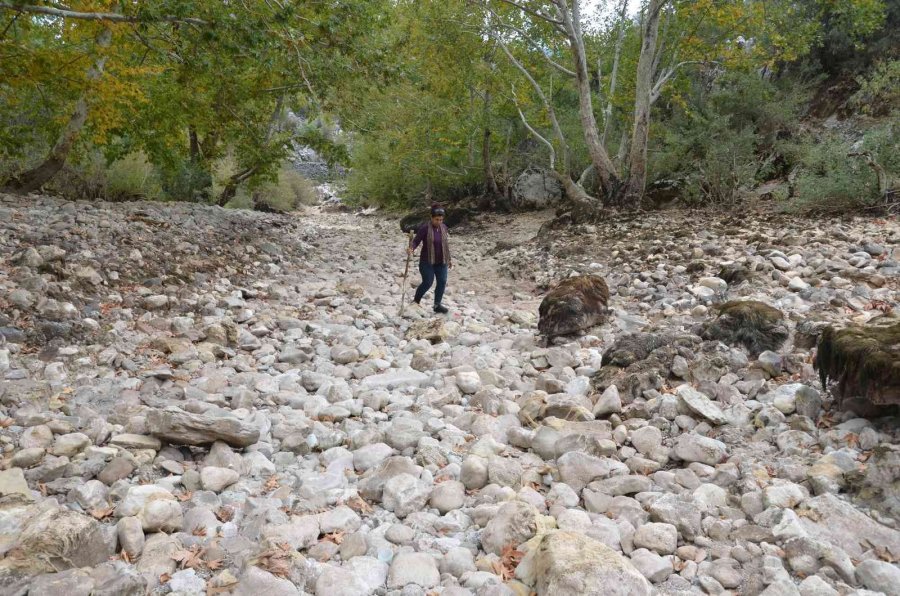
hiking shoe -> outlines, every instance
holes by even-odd
[[[449,312],[449,309],[439,304],[434,306],[434,312],[437,313],[441,314],[445,314]]]

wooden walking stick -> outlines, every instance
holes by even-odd
[[[401,305],[399,315],[402,317],[405,305],[406,283],[409,271],[409,267],[412,254],[410,251],[407,251],[407,258],[401,286]],[[410,230],[409,234],[407,247],[411,246],[414,236],[414,232]]]

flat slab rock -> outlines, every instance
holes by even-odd
[[[841,548],[851,556],[857,558],[873,547],[887,550],[895,555],[900,554],[900,532],[878,523],[852,505],[831,494],[825,494],[806,501],[805,506],[811,513],[800,517],[803,527],[811,537],[826,541]]]
[[[148,427],[151,435],[171,443],[196,446],[209,445],[217,441],[222,441],[233,447],[246,447],[257,442],[260,434],[259,429],[246,422],[233,417],[218,417],[189,413],[174,407],[170,407],[163,410],[151,410],[147,416]]]
[[[361,383],[361,387],[372,389],[397,389],[405,387],[420,387],[430,379],[429,375],[410,368],[405,369],[400,369],[366,377]]]

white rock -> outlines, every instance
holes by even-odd
[[[883,592],[886,594],[896,593],[900,588],[900,567],[885,561],[870,559],[859,564],[856,569],[856,578],[862,585],[871,590]]]
[[[382,503],[386,510],[393,511],[398,517],[403,518],[415,512],[422,510],[427,502],[431,492],[431,485],[418,479],[410,474],[403,473],[390,478],[384,485]]]
[[[600,396],[594,406],[592,413],[597,419],[613,413],[620,413],[622,410],[622,402],[617,387],[611,384]]]
[[[715,465],[725,458],[727,454],[727,446],[720,441],[699,435],[687,433],[680,436],[676,442],[672,451],[674,456],[678,459],[689,462],[698,462],[710,465]]]
[[[210,466],[205,466],[200,471],[201,486],[206,490],[214,492],[219,492],[238,481],[240,477],[239,473],[232,469]]]
[[[440,575],[434,558],[426,553],[410,552],[404,552],[395,556],[390,566],[386,585],[390,589],[401,589],[411,584],[425,589],[434,588],[440,583]]]
[[[468,394],[470,395],[476,393],[481,387],[481,380],[477,372],[465,371],[457,374],[456,377],[456,385],[464,394]]]
[[[659,554],[670,554],[674,553],[677,546],[678,534],[677,528],[673,525],[665,523],[645,523],[636,530],[633,536],[633,543],[636,548],[645,548],[654,551]]]
[[[682,401],[689,409],[715,424],[720,425],[727,423],[727,419],[719,407],[714,403],[705,395],[687,384],[682,384],[676,390],[676,394],[680,397]]]

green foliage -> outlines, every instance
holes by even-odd
[[[250,209],[263,206],[282,212],[288,212],[296,210],[303,206],[315,205],[318,201],[317,191],[312,183],[291,168],[289,164],[283,164],[274,181],[264,181],[252,186],[242,187],[233,200],[228,203],[227,207]]]
[[[690,204],[729,204],[740,198],[741,191],[749,189],[756,183],[780,175],[786,166],[778,148],[779,139],[795,135],[802,107],[810,94],[800,85],[781,86],[756,74],[739,72],[725,75],[716,82],[712,89],[699,86],[682,94],[683,103],[673,109],[661,126],[650,161],[651,179],[680,180],[685,190],[683,199]]]
[[[192,202],[208,202],[211,198],[212,176],[210,172],[204,165],[189,161],[180,161],[175,167],[163,169],[162,178],[162,187],[167,197],[173,200]]]
[[[848,156],[851,151],[870,151],[878,163],[895,176],[900,172],[900,127],[891,123],[870,129],[858,143],[853,144],[836,134],[830,134],[820,138],[804,138],[784,148],[799,165],[794,187],[794,200],[786,206],[789,210],[820,212],[833,212],[854,211],[871,206],[879,200],[877,178],[864,160]]]
[[[860,88],[851,99],[852,103],[863,112],[874,115],[885,115],[894,110],[900,110],[900,59],[880,61],[868,76],[861,76],[857,78]]]
[[[0,174],[7,179],[18,170],[38,164],[54,145],[80,98],[88,101],[88,119],[79,136],[76,152],[103,152],[110,160],[141,151],[159,171],[166,194],[181,200],[212,200],[210,163],[231,151],[240,170],[250,170],[243,184],[274,178],[294,136],[321,150],[329,161],[346,160],[346,151],[311,129],[296,132],[281,118],[286,108],[308,114],[310,119],[329,110],[337,110],[359,80],[378,82],[384,80],[379,57],[390,40],[381,34],[390,22],[391,4],[386,0],[337,0],[327,3],[288,3],[253,0],[237,3],[203,0],[192,2],[164,0],[151,3],[116,3],[114,10],[142,21],[132,24],[38,16],[0,8]],[[108,3],[74,1],[67,7],[84,12],[109,10]],[[201,19],[205,24],[173,24],[158,18],[171,15]],[[97,42],[107,27],[113,35],[108,45]],[[102,61],[104,70],[98,77],[97,66]]]
[[[146,155],[140,152],[127,155],[109,165],[106,170],[106,185],[105,198],[110,201],[139,199],[144,200],[159,200],[163,198],[163,191],[156,168],[150,163]]]

